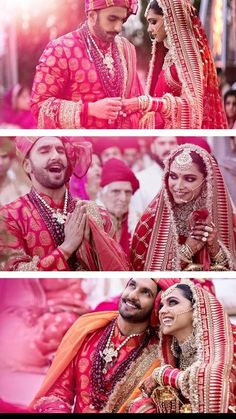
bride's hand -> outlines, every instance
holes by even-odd
[[[140,388],[142,392],[148,396],[150,396],[155,388],[157,387],[157,383],[156,382],[152,376],[150,376],[141,384]]]
[[[128,115],[129,115],[135,112],[139,111],[139,104],[138,97],[134,97],[136,98],[124,99],[122,101],[122,112],[127,114]]]

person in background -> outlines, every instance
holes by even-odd
[[[120,146],[122,153],[123,161],[127,164],[129,168],[135,172],[135,173],[143,169],[143,163],[139,147],[138,138],[136,137],[121,137],[120,142]]]
[[[95,153],[99,155],[101,159],[103,166],[110,158],[114,158],[118,159],[123,160],[121,146],[122,148],[122,140],[118,137],[105,137],[103,138],[91,138],[91,141],[93,145],[93,149]]]
[[[151,141],[150,146],[150,155],[152,159],[152,164],[147,168],[136,173],[138,179],[140,183],[140,188],[136,191],[131,200],[132,205],[137,212],[143,214],[145,209],[160,190],[162,186],[162,178],[164,166],[164,161],[166,157],[170,154],[170,152],[176,148],[178,144],[176,137],[156,137]]]
[[[0,142],[0,207],[11,202],[28,192],[30,188],[28,184],[22,180],[17,177],[13,167],[16,155],[16,151],[15,146],[14,139],[10,137],[1,137]]]
[[[34,117],[30,109],[30,88],[25,85],[17,84],[7,92],[3,98],[1,107],[0,112],[0,128],[14,128],[31,129],[36,128],[36,122]]]
[[[101,203],[108,212],[112,221],[115,232],[116,239],[120,244],[129,258],[131,241],[134,230],[140,216],[137,212],[136,213],[130,204],[132,196],[139,187],[139,182],[133,171],[121,160],[112,158],[105,163],[103,167],[101,179],[101,189],[98,203]]]
[[[143,162],[143,169],[144,169],[150,166],[153,162],[151,157],[150,156],[150,145],[152,141],[154,138],[150,136],[148,137],[137,137],[137,141],[138,140],[140,154]]]
[[[108,213],[104,208],[100,207],[93,201],[74,200],[68,190],[68,182],[73,172],[79,179],[85,175],[91,162],[92,144],[74,137],[50,137],[16,137],[18,155],[22,164],[32,183],[32,187],[29,193],[4,206],[0,210],[1,225],[0,238],[0,255],[5,259],[1,266],[3,270],[51,270],[68,271],[85,270],[89,271],[106,270],[129,270],[129,266],[126,256],[121,247],[114,239],[113,226]]]
[[[231,88],[230,84],[228,82],[227,77],[225,72],[222,68],[218,67],[217,68],[217,75],[219,87],[220,93],[222,98],[224,98],[225,93]]]
[[[236,89],[234,90],[231,89],[227,91],[224,96],[224,107],[227,119],[228,125],[228,127],[233,129],[236,128]]]

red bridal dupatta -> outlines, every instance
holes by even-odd
[[[184,384],[184,389],[189,388],[189,399],[193,413],[226,413],[230,411],[230,407],[235,407],[235,398],[236,376],[234,365],[235,359],[236,327],[230,323],[229,318],[222,305],[217,298],[202,288],[186,280],[193,293],[194,301],[193,326],[195,330],[198,351],[197,360],[194,364],[185,370]],[[169,363],[174,366],[176,362],[170,349],[170,336],[163,336],[162,343],[162,351],[164,363]]]
[[[235,411],[235,399],[236,381],[235,362],[236,326],[231,324],[228,316],[220,302],[213,295],[189,280],[180,280],[181,283],[186,283],[191,288],[194,300],[193,311],[193,325],[195,340],[197,351],[196,361],[183,371],[184,376],[180,388],[181,393],[190,404],[192,413],[227,413]],[[160,333],[160,355],[162,365],[168,364],[176,369],[176,359],[171,350],[171,346],[173,337]],[[155,398],[156,407],[151,397],[140,399],[141,393],[141,389],[136,389],[134,396],[136,400],[132,408],[132,413],[141,413],[148,412],[154,413],[158,408],[158,400]],[[149,375],[154,371],[155,365],[149,371]],[[177,284],[168,289],[175,288]],[[130,407],[126,405],[126,410]],[[134,398],[129,402],[134,401]]]
[[[205,199],[204,206],[211,216],[214,223],[218,231],[220,245],[227,256],[229,270],[234,270],[236,266],[236,236],[235,231],[236,221],[228,191],[224,183],[223,178],[216,161],[209,153],[202,148],[191,144],[185,144],[177,147],[167,160],[163,176],[163,187],[159,194],[152,201],[142,216],[136,227],[131,248],[131,262],[134,270],[152,271],[159,270],[181,270],[178,252],[181,245],[179,236],[177,232],[177,227],[174,215],[173,203],[168,192],[167,178],[171,162],[175,154],[182,150],[194,151],[201,156],[205,164],[207,171],[207,175],[205,185]],[[203,270],[208,270],[209,266],[205,265]],[[182,207],[182,211],[184,211],[185,203]]]
[[[164,120],[164,128],[201,129],[214,129],[227,128],[227,123],[222,101],[219,90],[216,69],[211,53],[206,35],[196,11],[192,5],[190,0],[156,0],[163,12],[164,23],[167,37],[164,43],[168,49],[167,53],[172,63],[175,65],[178,77],[182,87],[180,97],[170,93],[164,94],[161,98],[164,105],[167,110],[164,114],[164,107],[161,113]],[[154,80],[157,80],[161,70],[158,64],[163,58],[163,47],[154,41],[147,82],[146,90],[146,94],[153,95]],[[150,112],[145,114],[143,118],[144,124],[141,128],[153,128],[155,116],[155,112]]]

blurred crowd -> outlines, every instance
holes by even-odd
[[[36,128],[36,122],[31,112],[30,103],[31,87],[25,84],[17,83],[11,88],[6,92],[0,100],[0,128],[14,128],[31,129]]]
[[[232,129],[236,129],[236,81],[231,85],[228,81],[225,72],[221,69],[218,68],[217,71],[220,90],[221,96],[223,100],[224,103],[224,107],[227,119],[228,124],[228,128]]]

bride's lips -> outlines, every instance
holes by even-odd
[[[174,321],[173,317],[167,316],[161,318],[161,323],[165,326],[171,326],[173,323],[173,319]]]

